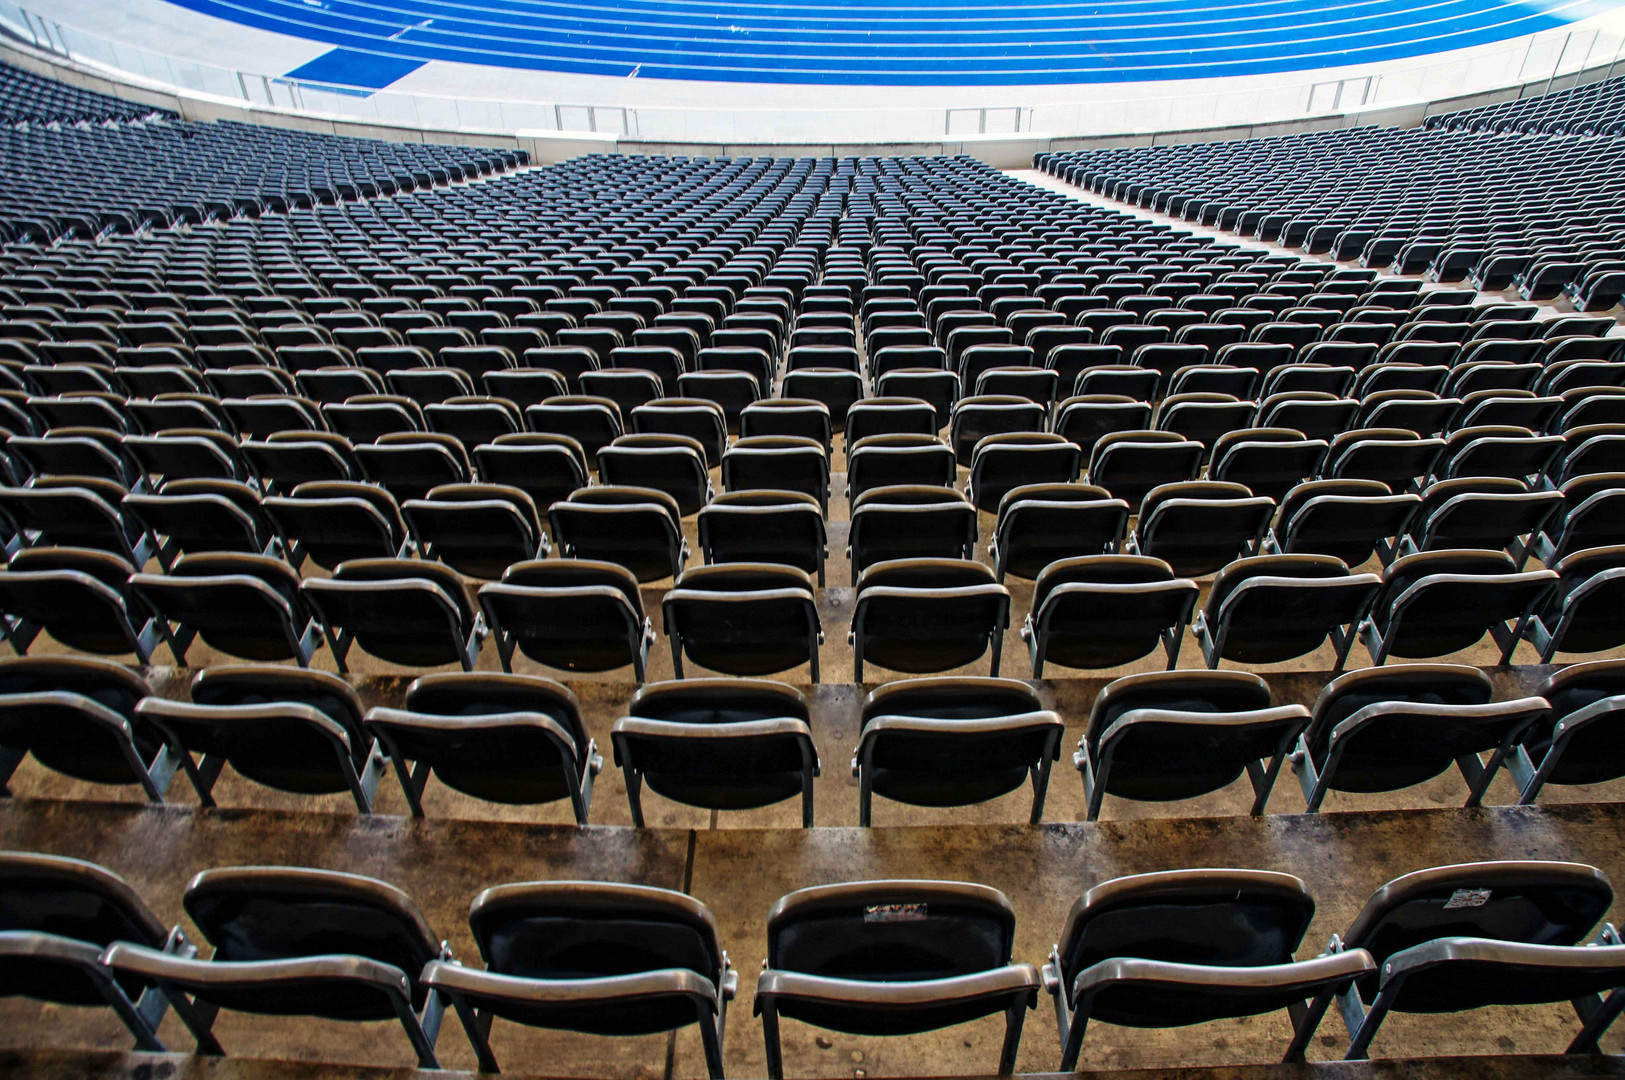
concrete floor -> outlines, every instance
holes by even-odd
[[[1048,667],[1038,692],[1068,725],[1041,826],[1025,825],[1030,796],[1023,790],[979,806],[925,810],[877,800],[874,829],[857,829],[857,789],[849,767],[865,691],[897,675],[876,669],[855,686],[846,635],[854,596],[845,546],[844,456],[837,447],[830,508],[828,586],[820,595],[823,683],[812,687],[806,667],[775,676],[807,692],[823,772],[816,785],[816,830],[800,829],[798,803],[720,814],[645,796],[649,829],[631,830],[623,780],[610,762],[598,780],[588,829],[574,828],[567,806],[509,807],[480,802],[430,783],[426,820],[412,821],[393,775],[383,779],[374,816],[360,817],[346,795],[312,798],[271,791],[228,772],[214,791],[221,809],[202,811],[182,779],[171,786],[169,807],[146,807],[136,791],[73,782],[25,761],[0,808],[0,846],[92,858],[124,875],[164,920],[188,926],[180,899],[190,875],[214,865],[271,864],[328,867],[376,876],[404,888],[465,961],[479,962],[466,925],[468,904],[481,888],[506,881],[577,878],[639,882],[690,891],[713,908],[742,984],[728,1024],[725,1059],[732,1076],[761,1076],[766,1068],[759,1022],[750,1014],[769,906],[786,891],[819,883],[889,876],[983,881],[1008,893],[1017,911],[1016,959],[1041,963],[1071,903],[1090,886],[1118,875],[1178,867],[1227,866],[1284,870],[1305,878],[1320,908],[1298,955],[1313,956],[1383,882],[1422,867],[1493,857],[1585,860],[1625,882],[1625,781],[1544,792],[1540,806],[1519,808],[1509,779],[1497,778],[1482,809],[1463,810],[1466,787],[1454,772],[1390,795],[1332,795],[1321,814],[1309,816],[1294,778],[1283,775],[1263,817],[1246,816],[1252,797],[1245,780],[1203,798],[1161,805],[1108,798],[1101,823],[1084,823],[1083,789],[1069,762],[1098,689],[1119,675],[1162,668],[1159,655],[1103,673]],[[1282,1053],[1288,1028],[1283,1016],[1160,1032],[1096,1025],[1085,1043],[1081,1067],[1137,1080],[1178,1075],[1244,1080],[1288,1078],[1625,1076],[1620,1058],[1557,1059],[1511,1056],[1558,1052],[1575,1026],[1571,1010],[1555,1006],[1430,1018],[1395,1016],[1383,1027],[1370,1065],[1263,1068]],[[12,1076],[224,1080],[405,1076],[413,1059],[398,1028],[227,1015],[217,1029],[233,1059],[50,1053],[42,1047],[118,1052],[129,1040],[109,1014],[0,998],[0,1047],[42,1052],[0,1055],[0,1071]],[[1003,1024],[990,1020],[913,1038],[868,1038],[784,1024],[786,1072],[818,1078],[981,1074],[995,1065]],[[511,1075],[684,1079],[706,1074],[696,1031],[620,1040],[526,1030],[504,1022],[492,1034],[496,1055]],[[521,661],[518,670],[560,678],[576,693],[591,735],[608,757],[609,730],[634,691],[630,669],[583,679]],[[1326,648],[1265,670],[1276,703],[1310,703],[1331,675],[1332,652]],[[1531,693],[1547,673],[1525,643],[1510,668],[1494,668],[1498,652],[1484,642],[1451,658],[1490,669],[1498,700]],[[1059,1059],[1053,1014],[1044,1000],[1027,1018],[1018,1071],[1041,1074]],[[399,704],[411,674],[353,654],[356,684],[367,704]],[[181,669],[166,662],[147,671],[156,693],[183,698],[193,669],[235,662],[200,644]],[[1031,670],[1016,631],[1031,602],[1032,583],[1012,578],[1013,626],[1002,647],[1002,674],[1021,678]],[[449,1017],[438,1047],[448,1069],[472,1069],[473,1057],[455,1019]],[[1309,1057],[1335,1060],[1346,1040],[1336,1016],[1325,1021]],[[649,679],[670,678],[671,663],[663,634],[652,650]],[[171,1016],[161,1031],[171,1049],[186,1052],[192,1040]],[[669,581],[644,588],[642,601],[655,620]],[[993,518],[981,515],[977,557],[984,561]],[[1179,666],[1201,667],[1199,652],[1187,637]],[[497,670],[496,650],[487,647],[478,668]],[[1610,1054],[1625,1051],[1625,1033],[1604,1043]],[[334,670],[324,648],[314,666]],[[1369,662],[1357,645],[1350,666]],[[62,650],[42,639],[36,654]],[[963,670],[983,675],[987,658]],[[692,518],[685,525],[698,563]]]

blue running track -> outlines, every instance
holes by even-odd
[[[1037,0],[810,0],[781,4],[741,0],[171,0],[184,8],[241,24],[403,62],[449,61],[604,76],[752,82],[893,85],[985,85],[1106,82],[1240,76],[1395,60],[1520,37],[1616,8],[1625,0],[1097,0],[1092,3],[1053,3]]]

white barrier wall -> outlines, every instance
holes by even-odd
[[[1236,85],[1251,80],[1207,80],[1189,98],[1144,98],[1133,120],[1126,108],[1113,113],[1106,102],[1054,104],[1024,108],[846,109],[800,110],[550,106],[539,103],[500,103],[507,111],[477,124],[479,100],[417,97],[454,110],[436,122],[433,108],[394,120],[309,108],[332,101],[353,108],[357,98],[336,94],[302,93],[303,109],[184,89],[44,50],[18,39],[14,26],[10,34],[0,32],[0,59],[60,81],[168,109],[192,120],[238,120],[326,133],[396,140],[521,147],[539,164],[596,152],[707,155],[967,154],[1001,168],[1027,167],[1036,153],[1052,150],[1221,140],[1374,124],[1415,127],[1430,115],[1543,93],[1625,73],[1625,55],[1570,72],[1549,67],[1538,77],[1475,93],[1445,94],[1424,100],[1384,104],[1385,94],[1365,92],[1374,102],[1313,113],[1282,110],[1248,119],[1245,102],[1267,100],[1268,90]],[[1542,48],[1556,58],[1596,59],[1601,29],[1583,52],[1573,45],[1578,30],[1569,30],[1553,44],[1538,36],[1499,50],[1496,71],[1532,70]],[[627,121],[610,131],[555,130],[544,125],[507,127],[500,122],[507,114],[534,120],[560,115],[564,109],[579,110],[594,124],[606,111]],[[1459,73],[1461,60],[1440,55],[1425,70]],[[1335,79],[1311,86],[1311,97],[1332,92],[1314,87],[1348,87]],[[1015,130],[991,130],[1020,112]],[[1618,51],[1625,51],[1624,33],[1615,35]],[[954,130],[974,124],[987,132]],[[1513,66],[1510,52],[1525,58]]]

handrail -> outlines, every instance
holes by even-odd
[[[341,120],[422,129],[512,135],[539,132],[603,133],[631,140],[692,144],[919,142],[948,138],[1044,133],[1045,138],[1228,128],[1423,104],[1437,99],[1543,83],[1550,90],[1558,79],[1572,76],[1576,85],[1587,72],[1613,71],[1625,52],[1625,23],[1557,29],[1499,44],[1432,56],[1414,64],[1386,64],[1362,71],[1327,70],[1292,73],[1295,78],[1254,77],[1233,88],[1161,94],[1127,93],[1106,83],[1101,97],[1080,85],[1078,100],[961,102],[919,107],[770,107],[633,105],[500,99],[377,90],[248,71],[170,56],[69,26],[7,0],[0,0],[0,28],[45,51],[87,67],[156,83],[177,94],[205,96]]]

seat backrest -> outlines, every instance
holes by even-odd
[[[278,867],[236,867],[203,871],[190,881],[183,899],[188,915],[215,947],[215,961],[246,962],[328,955],[360,955],[401,969],[413,987],[414,1004],[420,1004],[427,992],[417,981],[424,964],[440,955],[439,940],[408,895],[383,881],[337,871]]]
[[[1088,719],[1086,738],[1091,745],[1098,745],[1099,738],[1122,714],[1139,709],[1156,709],[1192,713],[1222,713],[1254,711],[1270,707],[1270,688],[1261,678],[1250,672],[1228,671],[1186,671],[1153,672],[1122,677],[1105,686],[1096,697]]]
[[[1014,911],[1004,894],[982,885],[932,881],[871,881],[811,887],[785,895],[772,906],[767,923],[769,968],[831,977],[884,982],[945,978],[999,968],[1009,962],[1014,938]]]
[[[102,866],[76,859],[28,852],[0,852],[0,931],[28,931],[51,934],[104,947],[120,940],[157,948],[162,946],[169,931],[127,882]],[[10,980],[0,979],[0,986],[9,992],[25,989],[8,985]],[[98,996],[89,996],[89,1001],[101,1001]],[[39,986],[28,990],[38,994]]]
[[[574,979],[617,976],[673,968],[694,971],[717,983],[722,975],[722,955],[715,918],[704,904],[682,893],[640,885],[569,881],[554,881],[504,885],[482,891],[474,900],[470,913],[470,927],[488,968],[503,975],[539,979]]]
[[[583,756],[590,739],[583,722],[575,695],[562,683],[543,677],[519,674],[476,672],[426,674],[413,681],[406,691],[405,706],[409,711],[439,716],[481,716],[511,713],[538,713],[552,718],[569,734]]]
[[[1315,903],[1302,880],[1284,873],[1213,868],[1155,872],[1113,879],[1091,888],[1070,909],[1058,943],[1061,982],[1068,1001],[1077,975],[1096,963],[1115,958],[1137,958],[1164,962],[1223,967],[1251,967],[1290,963],[1315,913]]]
[[[1042,707],[1039,696],[1029,684],[1016,679],[960,676],[939,676],[896,681],[877,687],[865,697],[861,710],[863,724],[876,716],[889,715],[914,716],[935,719],[981,719],[1040,711]]]
[[[1439,938],[1470,937],[1544,945],[1576,945],[1611,907],[1614,893],[1605,874],[1585,864],[1529,860],[1473,863],[1430,868],[1399,877],[1377,890],[1354,919],[1344,939],[1345,947],[1367,949],[1380,964],[1398,951]]]

